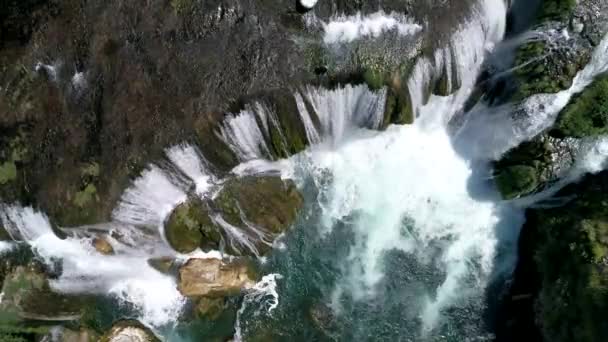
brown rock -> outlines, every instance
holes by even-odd
[[[112,245],[104,239],[100,238],[94,238],[92,243],[96,250],[101,254],[106,255],[110,255],[114,254],[114,251]]]
[[[179,271],[179,282],[178,289],[184,296],[191,297],[223,297],[228,295],[240,293],[244,289],[251,288],[256,282],[250,263],[245,260],[241,259],[229,262],[216,259],[190,259],[187,263],[182,266]]]

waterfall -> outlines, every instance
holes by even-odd
[[[352,86],[347,85],[336,89],[330,90],[322,88],[308,87],[301,93],[295,94],[302,119],[305,125],[309,141],[315,142],[328,141],[335,144],[346,139],[349,132],[356,128],[378,129],[383,123],[386,98],[386,88],[376,92],[372,91],[365,85]],[[320,122],[320,131],[314,127],[308,111],[303,103],[302,97],[308,100]]]
[[[116,247],[117,255],[104,256],[96,252],[89,238],[73,238],[61,239],[56,236],[52,229],[47,217],[31,208],[24,208],[16,206],[3,206],[1,219],[4,226],[27,242],[49,267],[54,267],[56,261],[60,259],[62,272],[59,278],[49,280],[52,289],[61,293],[91,293],[104,295],[109,294],[116,297],[122,302],[135,306],[141,314],[141,319],[144,323],[154,326],[159,326],[172,321],[178,316],[185,300],[177,290],[174,278],[162,274],[149,266],[147,260],[151,256],[142,251],[148,250],[141,240],[133,247],[124,245]],[[120,234],[127,234],[129,230],[125,227],[120,229]],[[158,245],[150,250],[163,251],[162,246]]]
[[[323,39],[326,44],[343,43],[349,43],[362,38],[371,37],[376,38],[386,32],[395,31],[400,35],[406,36],[415,34],[421,31],[422,27],[406,16],[401,14],[393,13],[387,14],[382,11],[363,16],[361,13],[351,16],[338,16],[332,17],[328,23],[322,23],[324,30],[324,37]]]
[[[509,104],[494,108],[488,108],[482,105],[477,107],[460,130],[458,137],[459,143],[469,154],[481,159],[498,159],[507,151],[525,141],[529,140],[551,127],[564,107],[569,103],[573,96],[581,92],[599,75],[608,71],[608,34],[595,49],[588,65],[576,75],[570,88],[554,94],[537,94],[530,97],[519,104]]]

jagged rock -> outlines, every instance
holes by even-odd
[[[98,342],[160,342],[160,341],[151,330],[136,321],[121,321],[113,325],[113,326]]]
[[[223,297],[240,293],[242,290],[250,288],[256,284],[256,277],[252,269],[252,265],[246,259],[238,259],[231,261],[225,261],[217,259],[191,259],[181,267],[179,271],[179,282],[178,289],[184,296],[191,297]]]
[[[94,238],[92,242],[95,249],[101,254],[106,255],[110,255],[114,254],[114,250],[111,244],[106,240],[102,238],[96,237],[98,238]]]
[[[317,303],[310,307],[309,316],[312,321],[317,328],[325,335],[329,338],[334,339],[337,331],[337,323],[335,314],[331,308],[326,305],[322,303]]]

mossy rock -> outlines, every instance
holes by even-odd
[[[12,317],[15,321],[26,320],[55,321],[68,321],[80,319],[82,307],[89,304],[86,297],[71,296],[58,294],[52,291],[48,283],[46,275],[38,270],[33,266],[18,266],[13,272],[6,276],[2,290],[4,294],[3,300],[0,304],[1,311],[4,312],[3,319],[5,321]]]
[[[539,181],[537,171],[534,167],[523,165],[515,165],[502,170],[496,177],[496,184],[504,199],[512,199],[531,192],[535,190],[539,185]]]
[[[226,302],[225,298],[214,298],[202,297],[196,300],[195,309],[196,315],[200,318],[211,320],[215,320],[218,319],[226,308]]]
[[[588,88],[587,88],[570,102],[561,112],[556,123],[553,127],[551,134],[560,137],[573,137],[580,138],[603,135],[608,133],[608,75],[595,80]]]
[[[591,57],[589,51],[580,51],[571,58],[566,59],[561,57],[560,51],[552,51],[546,42],[542,41],[533,41],[524,44],[518,48],[516,55],[516,61],[515,65],[519,66],[514,73],[516,79],[519,86],[513,95],[513,99],[519,101],[535,94],[546,93],[555,93],[569,88],[572,84],[573,79],[577,74],[589,61]]]
[[[247,176],[240,178],[233,178],[226,182],[214,202],[224,218],[229,223],[236,226],[243,226],[241,214],[250,222],[275,234],[279,234],[286,230],[296,219],[298,211],[303,205],[303,198],[293,182],[289,180],[283,180],[277,176]]]
[[[167,240],[172,247],[177,251],[181,253],[190,253],[200,247],[207,249],[218,249],[221,236],[216,226],[211,219],[209,215],[209,210],[206,204],[197,199],[192,199],[187,202],[180,205],[176,208],[170,216],[165,226],[165,232]]]

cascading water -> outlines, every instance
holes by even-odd
[[[461,111],[470,95],[485,57],[501,40],[505,30],[506,6],[504,0],[483,0],[476,4],[469,20],[456,29],[449,42],[429,56],[418,58],[407,83],[416,118],[413,125],[391,126],[381,133],[388,90],[371,91],[364,85],[347,85],[331,90],[314,87],[299,88],[293,95],[310,148],[286,160],[275,161],[268,138],[277,131],[279,145],[288,146],[279,118],[264,102],[255,103],[234,114],[228,114],[216,133],[242,163],[232,171],[236,175],[277,170],[297,181],[307,200],[307,206],[298,223],[281,241],[282,247],[261,265],[268,275],[245,295],[237,314],[235,340],[243,340],[267,328],[279,337],[298,336],[308,340],[470,340],[491,338],[484,321],[489,285],[513,269],[517,235],[523,219],[520,208],[544,198],[585,173],[603,169],[608,155],[605,137],[581,144],[576,165],[553,189],[515,203],[502,202],[488,177],[487,162],[550,126],[567,102],[607,68],[608,37],[604,39],[594,54],[591,63],[577,76],[570,89],[554,95],[536,95],[520,104],[527,116],[513,118],[513,105],[491,110],[478,105],[470,114]],[[194,195],[207,199],[223,182],[211,173],[207,163],[198,149],[185,144],[168,148],[166,162],[149,165],[125,192],[113,213],[113,222],[76,230],[62,229],[69,237],[58,239],[45,215],[30,208],[3,206],[0,210],[2,224],[14,239],[27,242],[49,267],[61,260],[62,274],[50,284],[58,292],[109,294],[134,307],[141,321],[156,328],[175,322],[186,301],[177,290],[175,280],[152,269],[148,259],[165,256],[187,258],[172,251],[164,240],[164,223],[173,209]],[[379,13],[370,16],[336,17],[323,25],[325,43],[330,46],[348,44],[361,38],[373,38],[391,31],[408,36],[423,29],[403,15]],[[211,219],[221,227],[228,243],[234,251],[247,250],[258,256],[256,242],[277,246],[262,229],[242,219],[246,227],[235,227],[216,214]],[[428,95],[431,81],[444,72],[449,96]],[[105,257],[95,251],[91,241],[101,235],[111,244],[116,254]],[[458,113],[466,116],[457,127],[450,127]],[[0,246],[1,252],[13,244]],[[199,251],[194,255],[208,257]]]

